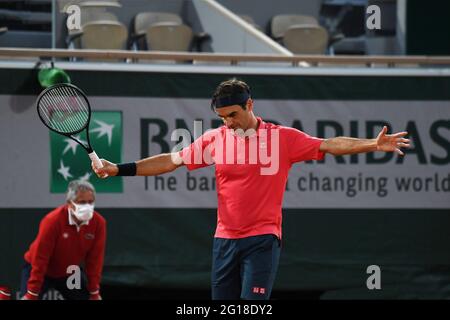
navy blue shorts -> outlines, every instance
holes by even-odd
[[[259,300],[268,300],[270,297],[278,266],[281,248],[281,242],[274,234],[267,234],[238,239],[234,239],[214,238],[212,272],[212,300],[236,300],[240,299]]]

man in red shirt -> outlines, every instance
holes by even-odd
[[[191,170],[215,164],[218,201],[217,224],[213,247],[212,284],[212,299],[269,299],[277,270],[281,246],[282,202],[289,171],[292,165],[297,162],[323,159],[325,153],[341,155],[376,151],[397,152],[402,155],[400,148],[409,146],[409,140],[404,138],[407,132],[388,135],[386,126],[375,139],[360,139],[345,137],[326,139],[313,137],[296,129],[265,122],[253,113],[254,106],[248,85],[236,79],[231,79],[220,84],[213,95],[211,108],[224,121],[224,126],[208,131],[180,152],[157,155],[131,163],[117,164],[102,160],[104,167],[100,169],[92,167],[99,177],[140,175],[151,176],[170,172],[184,165]]]
[[[47,290],[53,288],[59,291],[66,300],[100,300],[100,283],[103,265],[106,237],[106,221],[100,214],[94,211],[95,189],[89,182],[78,180],[69,183],[66,199],[68,203],[53,210],[42,219],[37,237],[24,256],[26,262],[22,271],[21,292],[22,300],[39,300]],[[79,267],[84,263],[84,271]]]

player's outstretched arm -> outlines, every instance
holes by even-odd
[[[338,137],[324,140],[320,147],[320,151],[336,155],[341,155],[361,153],[377,151],[396,152],[400,155],[404,155],[400,148],[410,148],[410,140],[403,138],[409,133],[405,132],[401,132],[389,135],[387,134],[387,127],[385,126],[375,139],[362,139],[346,137]]]
[[[141,176],[151,176],[163,174],[174,170],[183,165],[183,162],[181,158],[178,153],[169,153],[165,154],[161,154],[150,157],[140,160],[136,161],[136,175]],[[98,177],[105,178],[109,176],[117,176],[119,173],[119,168],[117,164],[101,159],[103,164],[103,168],[96,168],[93,163],[91,164],[92,168]]]

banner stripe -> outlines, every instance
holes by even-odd
[[[425,77],[349,76],[309,76],[287,75],[235,75],[250,84],[254,99],[289,99],[312,100],[450,100],[450,77]],[[233,76],[220,74],[203,74],[144,72],[98,71],[78,71],[69,71],[73,82],[84,90],[88,96],[158,97],[189,98],[209,98],[213,92],[218,83]],[[15,69],[0,69],[0,94],[36,95],[41,91],[37,79],[37,70]]]

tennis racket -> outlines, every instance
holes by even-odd
[[[71,84],[57,84],[47,88],[41,93],[37,99],[37,109],[39,117],[46,127],[52,131],[69,138],[75,141],[85,149],[96,168],[102,168],[103,164],[100,160],[90,144],[89,131],[88,129],[91,118],[91,107],[86,95],[77,87]],[[86,130],[86,144],[77,139],[75,135],[83,131]]]

